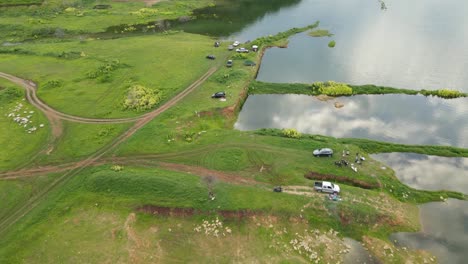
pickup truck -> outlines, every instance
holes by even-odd
[[[322,181],[316,181],[314,184],[314,188],[316,191],[330,193],[340,193],[340,187],[336,184],[330,183],[332,182]]]

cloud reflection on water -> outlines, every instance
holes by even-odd
[[[447,100],[431,97],[400,95],[376,95],[341,97],[332,101],[322,102],[314,97],[302,95],[253,95],[248,98],[234,127],[241,130],[251,130],[263,128],[294,128],[303,133],[326,135],[336,137],[348,137],[367,138],[391,142],[410,144],[422,144],[449,145],[463,147],[468,147],[468,102],[466,98]],[[337,109],[332,104],[337,101],[343,103],[345,107]]]

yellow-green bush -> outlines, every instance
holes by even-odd
[[[300,138],[301,136],[301,135],[297,130],[293,129],[283,129],[282,132],[283,136],[290,138]]]
[[[313,90],[318,91],[318,93],[327,95],[331,96],[350,95],[353,93],[352,88],[346,84],[342,83],[338,83],[333,81],[329,81],[325,82],[316,82],[312,84],[312,88]]]
[[[465,94],[461,92],[456,90],[445,89],[441,89],[439,90],[432,90],[434,91],[422,90],[421,92],[422,94],[427,96],[430,95],[436,96],[444,98],[455,98],[467,96]]]
[[[134,85],[129,88],[126,96],[124,100],[124,109],[130,109],[139,111],[146,110],[150,109],[160,102],[161,98],[161,94],[159,90],[153,90],[140,85]]]

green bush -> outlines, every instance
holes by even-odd
[[[122,66],[120,63],[120,61],[116,59],[109,62],[104,65],[100,66],[96,71],[90,72],[87,75],[87,77],[91,79],[95,79],[105,75],[109,75],[110,74],[114,71]]]
[[[297,130],[293,129],[284,129],[283,128],[282,133],[284,137],[293,138],[300,138],[301,136],[301,135]]]
[[[425,90],[421,90],[421,94],[427,96],[431,95],[440,97],[445,98],[454,98],[463,97],[467,96],[463,93],[455,90],[445,89],[441,89],[439,90],[435,90],[431,91]]]
[[[152,108],[161,101],[161,94],[159,90],[153,90],[140,85],[134,85],[129,88],[126,96],[124,100],[124,109],[130,109],[139,111],[151,109]]]
[[[316,82],[312,84],[312,89],[319,92],[321,94],[332,96],[351,95],[353,92],[352,88],[346,84],[342,83],[338,83],[333,81],[329,81],[325,82]]]
[[[243,53],[237,53],[233,55],[232,54],[231,58],[237,60],[242,60],[247,59],[248,55],[247,57],[247,54]]]
[[[336,43],[333,39],[332,42],[331,40],[328,44],[328,47],[333,48],[335,47]]]

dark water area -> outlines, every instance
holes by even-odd
[[[348,97],[340,97],[330,101],[320,101],[316,97],[303,95],[251,95],[246,101],[235,125],[236,130],[254,130],[262,128],[293,128],[303,133],[324,135],[343,138],[343,137],[364,138],[396,143],[434,145],[448,145],[462,147],[468,147],[468,98],[462,98],[450,100],[432,97],[405,95],[363,95]],[[334,106],[335,101],[345,105],[341,109]]]
[[[420,206],[420,216],[422,227],[422,231],[417,233],[399,233],[393,234],[390,238],[395,244],[412,248],[427,250],[436,255],[439,263],[462,264],[467,263],[468,255],[468,202],[450,199],[445,202],[429,203]]]
[[[152,21],[148,23],[131,25],[134,29],[129,32],[130,25],[125,24],[110,27],[105,31],[109,34],[121,33],[128,34],[134,33],[138,34],[145,33],[157,33],[169,30],[182,30],[189,33],[207,35],[219,38],[227,38],[260,20],[267,15],[275,13],[284,8],[298,4],[302,0],[239,0],[217,0],[215,5],[204,8],[194,10],[190,17],[181,17],[176,19],[172,19]],[[252,36],[252,40],[263,35],[260,31],[260,35]]]
[[[344,238],[344,242],[348,247],[350,251],[344,256],[343,263],[348,264],[364,264],[362,263],[371,264],[375,264],[379,263],[369,252],[365,250],[365,249],[361,244],[361,243],[355,240],[348,238]]]
[[[411,153],[382,153],[370,155],[375,159],[389,166],[395,171],[397,176],[400,181],[411,187],[422,190],[448,190],[460,192],[468,194],[468,158],[462,158],[442,157]]]
[[[394,234],[390,237],[393,242],[400,246],[427,250],[436,255],[438,258],[439,263],[467,263],[468,255],[468,202],[450,199],[445,202],[428,203],[420,206],[420,216],[422,228],[421,232],[415,233],[398,233]],[[451,158],[425,155],[410,153],[388,153],[384,154],[371,155],[373,158],[386,164],[392,168],[395,172],[400,181],[416,189],[439,190],[443,189],[468,193],[468,158]]]

